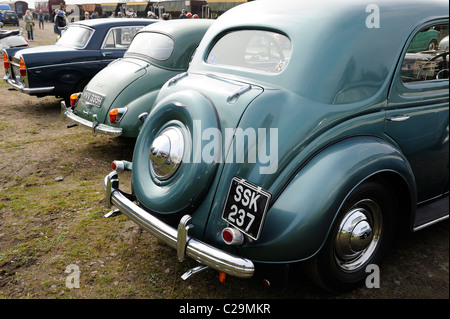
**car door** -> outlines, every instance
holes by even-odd
[[[125,52],[128,48],[134,36],[143,26],[122,26],[120,27],[111,28],[107,34],[101,49],[101,57],[102,61],[105,66],[114,60],[122,58]]]
[[[449,169],[449,87],[448,72],[449,58],[448,51],[435,51],[431,53],[419,52],[409,54],[405,51],[397,68],[392,84],[388,99],[388,106],[386,112],[385,133],[397,143],[408,160],[414,172],[417,188],[418,201],[422,202],[440,195],[448,191]],[[448,20],[424,25],[412,35],[413,41],[416,36],[421,36],[421,32],[432,27],[441,30],[439,40],[448,35]]]

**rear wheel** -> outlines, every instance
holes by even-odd
[[[333,226],[325,245],[318,254],[306,263],[306,269],[313,281],[330,292],[337,293],[352,289],[362,284],[367,276],[366,267],[370,264],[379,265],[387,249],[395,227],[395,215],[397,207],[394,193],[387,183],[378,179],[365,182],[359,186],[349,195],[340,212]]]
[[[436,50],[438,45],[437,41],[436,40],[432,40],[432,42],[431,40],[428,46],[428,50]]]

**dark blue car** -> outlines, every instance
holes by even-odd
[[[142,27],[155,22],[155,20],[145,19],[96,19],[77,22],[70,25],[55,45],[43,46],[24,49],[5,49],[3,53],[5,72],[4,80],[9,83],[12,87],[25,93],[39,97],[46,96],[54,96],[66,99],[74,92],[81,91],[93,76],[114,60],[122,57],[130,44],[133,37]]]

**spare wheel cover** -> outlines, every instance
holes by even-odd
[[[161,214],[189,213],[195,209],[208,190],[215,175],[217,167],[217,162],[207,163],[197,155],[209,141],[201,141],[202,132],[198,132],[199,122],[202,129],[209,128],[220,129],[216,110],[209,100],[198,92],[190,90],[180,92],[170,95],[155,106],[142,127],[135,146],[133,158],[133,170],[132,181],[134,193],[141,204],[151,211]],[[170,127],[175,127],[177,131],[182,133],[185,146],[183,160],[173,176],[166,180],[159,179],[151,168],[150,151],[154,140]]]

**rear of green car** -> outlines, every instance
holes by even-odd
[[[94,77],[86,86],[82,92],[76,93],[73,97],[73,106],[62,105],[62,110],[65,115],[74,122],[92,130],[94,133],[137,138],[141,124],[142,115],[150,112],[160,88],[168,80],[178,74],[185,72],[187,68],[192,55],[206,31],[212,23],[209,19],[199,21],[176,21],[155,23],[145,28],[138,33],[133,40],[123,59],[116,60]]]
[[[365,266],[380,263],[395,231],[395,218],[410,227],[415,215],[420,185],[416,185],[413,161],[398,145],[406,139],[394,140],[385,129],[409,118],[407,116],[386,118],[387,111],[398,110],[388,100],[408,45],[425,19],[432,21],[439,15],[442,23],[449,22],[443,13],[449,4],[437,1],[431,6],[422,1],[414,1],[412,8],[395,1],[379,1],[379,8],[391,14],[382,16],[383,28],[373,28],[367,22],[372,2],[349,1],[344,4],[333,2],[305,2],[285,0],[275,7],[269,2],[257,1],[242,5],[225,13],[207,32],[187,72],[165,83],[142,127],[135,146],[132,163],[120,162],[114,166],[117,170],[105,177],[103,185],[108,202],[156,236],[176,249],[180,260],[188,256],[223,273],[243,278],[252,277],[258,264],[284,264],[305,262],[317,281],[333,291],[349,289],[365,281]],[[132,195],[119,190],[119,167],[132,170]],[[437,183],[435,197],[445,196],[445,186],[439,182],[448,178],[448,164],[434,169],[445,173]],[[448,162],[447,139],[430,145],[438,148],[444,159],[435,163]],[[439,111],[448,106],[448,99],[442,98],[445,91],[440,88]],[[417,127],[409,127],[403,132],[414,141]],[[445,122],[448,118],[448,110],[437,130],[445,134]],[[430,139],[424,138],[415,146],[426,149]],[[200,266],[186,272],[184,279],[204,268]]]

